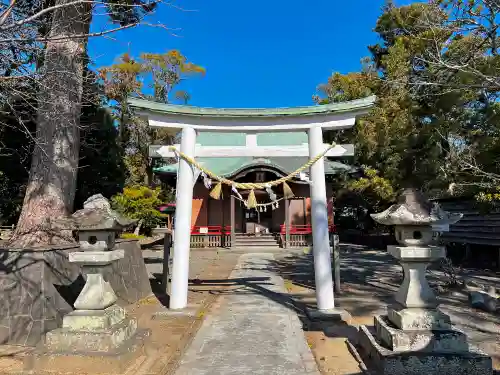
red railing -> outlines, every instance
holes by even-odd
[[[223,227],[219,225],[215,226],[193,226],[191,229],[191,234],[196,235],[219,235],[226,234],[226,235],[231,233],[231,228],[232,227],[228,226]]]
[[[312,226],[309,224],[305,225],[290,225],[289,228],[289,233],[292,234],[311,234],[312,232]],[[329,225],[329,232],[334,234],[335,230],[335,226],[336,225],[333,224]],[[285,225],[281,225],[280,228],[280,234],[286,234]]]
[[[196,235],[220,235],[224,234],[227,235],[231,234],[231,226],[223,226],[217,225],[215,226],[193,226],[191,229],[191,234]],[[312,234],[312,228],[310,224],[305,225],[290,225],[290,234]],[[331,224],[333,225],[329,225],[329,232],[334,234],[335,230],[335,225]],[[280,234],[285,234],[285,225],[280,225]]]

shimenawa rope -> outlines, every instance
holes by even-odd
[[[211,171],[205,168],[192,158],[180,151],[174,146],[170,146],[169,150],[177,154],[181,158],[201,171],[214,180],[218,181],[218,183],[213,189],[210,194],[211,197],[215,199],[220,199],[222,184],[233,186],[238,189],[251,190],[248,197],[248,208],[254,208],[258,206],[255,196],[254,189],[263,189],[276,186],[281,185],[282,183],[285,197],[289,198],[293,197],[293,193],[286,182],[290,180],[311,166],[323,157],[331,149],[337,145],[334,141],[330,146],[321,153],[290,174],[279,179],[263,183],[246,183],[236,182],[217,175]]]

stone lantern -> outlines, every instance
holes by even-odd
[[[84,208],[74,213],[71,218],[76,229],[77,227],[78,239],[80,246],[83,251],[107,251],[113,249],[116,236],[126,228],[134,224],[137,220],[132,220],[123,216],[117,212],[111,209],[109,201],[101,195],[97,194],[88,198],[84,204]]]
[[[451,374],[484,375],[492,373],[491,358],[478,350],[471,348],[464,333],[453,329],[449,316],[438,309],[438,301],[426,278],[426,269],[429,264],[446,256],[445,247],[438,245],[438,233],[445,230],[461,219],[462,214],[451,214],[442,210],[438,205],[430,202],[416,189],[407,189],[402,192],[397,202],[385,211],[371,216],[377,223],[395,226],[395,237],[400,246],[387,246],[388,253],[400,261],[404,272],[404,279],[386,316],[376,316],[374,320],[375,336],[364,325],[360,329],[360,344],[364,351],[373,359],[381,373],[389,375],[432,374],[446,375]]]
[[[45,343],[46,349],[53,352],[88,353],[97,353],[108,354],[119,353],[123,347],[130,347],[130,342],[137,338],[137,320],[128,317],[124,309],[116,304],[117,297],[109,282],[105,280],[102,274],[103,268],[124,257],[124,250],[114,248],[116,233],[134,222],[119,215],[111,209],[108,201],[102,195],[90,197],[86,202],[83,209],[74,213],[71,219],[78,232],[81,251],[69,253],[69,262],[79,264],[82,268],[82,272],[86,277],[86,282],[81,292],[74,303],[75,310],[63,317],[63,327],[47,333]]]

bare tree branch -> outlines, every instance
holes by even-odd
[[[10,4],[9,5],[5,10],[0,13],[0,25],[4,24],[10,15],[16,3],[16,0],[11,0]]]

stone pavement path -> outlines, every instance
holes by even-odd
[[[230,278],[237,286],[224,297],[220,306],[207,317],[182,359],[176,375],[319,375],[314,358],[305,340],[301,323],[291,305],[287,305],[286,292],[283,279],[267,269],[267,265],[275,258],[271,253],[251,253],[242,255]]]

